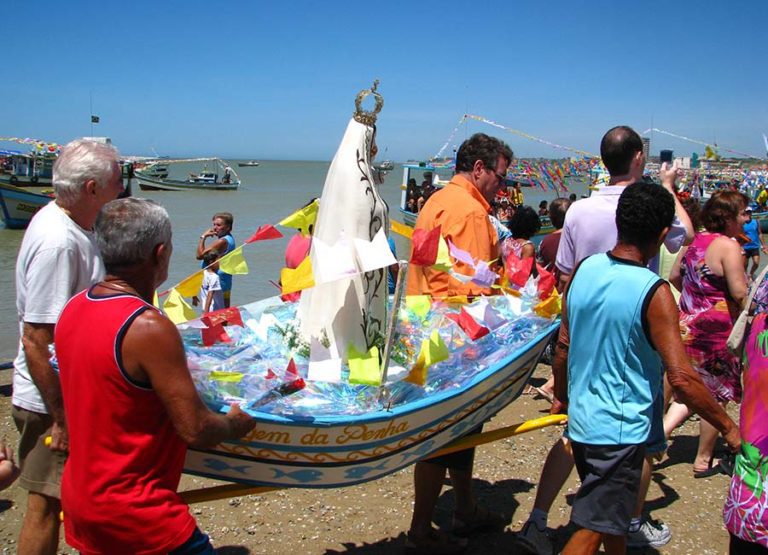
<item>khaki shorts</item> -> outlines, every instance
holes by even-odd
[[[48,415],[26,410],[13,405],[12,414],[17,429],[21,435],[19,442],[18,455],[18,460],[21,470],[19,485],[28,491],[59,499],[60,493],[61,478],[66,457],[65,453],[53,451],[43,443],[45,438],[50,435],[50,430],[52,426],[52,418]]]

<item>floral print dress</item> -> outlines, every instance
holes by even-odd
[[[759,311],[752,323],[744,346],[744,398],[740,410],[740,432],[742,440],[741,452],[737,455],[733,474],[723,513],[725,525],[729,532],[743,540],[768,548],[768,405],[765,398],[768,391],[768,314]]]
[[[723,235],[705,232],[697,234],[682,259],[681,270],[683,281],[683,289],[680,301],[680,328],[686,352],[692,364],[713,396],[720,402],[741,400],[740,364],[737,358],[728,351],[726,343],[739,309],[730,297],[725,277],[716,276],[705,263],[705,253],[712,242]]]

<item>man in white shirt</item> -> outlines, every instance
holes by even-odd
[[[19,442],[20,486],[28,491],[27,507],[18,543],[18,553],[55,554],[58,547],[61,474],[68,447],[68,439],[59,378],[50,361],[54,326],[63,307],[72,296],[103,278],[104,269],[91,231],[100,208],[124,191],[117,153],[113,147],[84,139],[73,141],[64,147],[53,168],[53,183],[57,199],[35,214],[26,232],[19,251],[16,268],[17,308],[21,338],[18,355],[14,362],[13,387],[13,417],[21,436]],[[51,437],[50,445],[44,444],[47,436]],[[85,321],[83,325],[97,325]]]

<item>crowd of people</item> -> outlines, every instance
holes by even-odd
[[[415,227],[427,232],[439,226],[444,238],[501,273],[505,264],[532,259],[531,277],[552,271],[563,298],[562,324],[554,345],[552,380],[538,390],[552,401],[552,412],[568,414],[568,427],[544,460],[533,509],[516,538],[521,552],[551,553],[547,514],[574,466],[581,480],[570,518],[576,528],[563,553],[623,553],[627,547],[658,547],[669,541],[672,531],[643,511],[653,466],[676,427],[693,413],[700,415],[699,448],[691,471],[695,477],[734,473],[724,515],[733,553],[765,553],[768,543],[762,483],[768,477],[765,408],[762,398],[768,319],[768,281],[755,282],[743,362],[725,346],[734,322],[744,307],[764,240],[753,230],[747,197],[736,191],[716,192],[697,214],[694,205],[682,205],[675,194],[676,168],[662,165],[659,185],[643,179],[645,160],[640,136],[626,125],[609,129],[601,141],[601,157],[610,174],[610,183],[585,200],[557,199],[534,210],[517,193],[506,203],[515,208],[508,218],[489,217],[514,155],[508,145],[486,134],[474,134],[457,149],[455,176],[443,187],[435,190],[430,173],[420,187],[409,183],[408,201],[418,215]],[[155,290],[167,277],[172,249],[170,218],[162,206],[144,199],[116,199],[123,186],[113,147],[83,140],[64,146],[53,170],[56,199],[34,216],[20,248],[15,275],[21,339],[13,377],[13,418],[19,431],[18,466],[10,449],[0,443],[0,489],[17,481],[29,493],[17,550],[22,554],[57,552],[62,509],[67,543],[84,553],[214,553],[177,491],[187,445],[204,448],[249,434],[256,422],[234,404],[225,415],[208,410],[194,388],[178,330],[152,303]],[[405,546],[408,553],[449,554],[463,552],[470,536],[507,527],[509,517],[479,503],[472,489],[474,448],[415,463],[414,506]],[[221,272],[217,261],[235,248],[232,214],[218,212],[199,240],[195,255],[205,269],[200,301],[205,312],[231,306],[231,275]],[[409,265],[406,293],[436,297],[498,295],[498,289],[460,281],[434,267]],[[456,494],[451,531],[433,528],[433,513],[447,474]],[[285,264],[296,266],[311,251],[311,228],[291,239]],[[546,214],[555,228],[537,247],[533,241]],[[740,428],[724,410],[727,402],[742,402]],[[658,257],[662,246],[676,258],[666,276]],[[727,454],[716,461],[715,443],[722,434]],[[744,515],[745,498],[760,508]],[[469,273],[459,260],[453,270]],[[681,290],[679,307],[671,288]]]

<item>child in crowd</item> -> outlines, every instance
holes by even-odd
[[[203,261],[206,267],[203,278],[200,294],[201,300],[203,304],[203,314],[213,311],[225,308],[224,303],[224,298],[219,275],[218,276],[219,265],[218,261],[220,257],[218,251],[213,250],[203,255]]]

